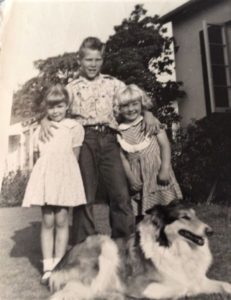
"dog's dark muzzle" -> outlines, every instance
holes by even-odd
[[[204,240],[205,239],[201,237],[196,235],[191,232],[187,230],[181,229],[180,231],[179,229],[179,234],[185,238],[196,244],[200,246],[203,246],[205,242]]]

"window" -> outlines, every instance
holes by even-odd
[[[230,35],[231,29],[230,25],[226,24],[210,24],[203,21],[203,30],[200,34],[201,46],[202,61],[204,81],[205,85],[206,102],[207,110],[210,112],[223,112],[227,111],[231,109],[231,83],[230,78],[231,68],[229,58],[230,57],[229,53],[230,49],[228,47],[228,36]]]

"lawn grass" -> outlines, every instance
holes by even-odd
[[[48,299],[50,294],[46,287],[40,285],[41,260],[41,255],[39,243],[40,219],[40,208],[23,209],[18,206],[13,208],[0,208],[0,299],[3,300],[39,300]],[[231,281],[231,207],[214,205],[208,206],[202,205],[196,207],[199,217],[212,226],[215,232],[211,239],[211,247],[214,258],[214,263],[209,273],[209,277],[221,280]],[[99,230],[104,233],[109,232],[107,218],[105,222],[107,211],[106,207],[100,207],[97,211],[97,222]],[[211,295],[187,298],[187,299],[216,300],[231,300],[231,296]]]

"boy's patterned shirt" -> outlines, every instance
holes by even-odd
[[[114,97],[117,91],[125,86],[125,84],[119,80],[113,77],[108,75],[100,74],[96,80],[91,81],[81,76],[77,79],[69,83],[66,87],[69,93],[71,104],[71,115],[76,117],[80,121],[82,125],[95,125],[104,124],[109,126],[112,128],[117,128],[118,126],[117,122],[114,115],[114,111],[116,104],[114,100]]]

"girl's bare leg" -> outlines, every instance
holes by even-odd
[[[47,284],[53,268],[53,261],[54,239],[54,222],[55,218],[54,211],[54,207],[50,206],[45,206],[43,207],[42,208],[42,215],[41,236],[41,246],[43,261],[43,275],[41,279],[41,283],[43,284]]]
[[[67,249],[68,242],[69,238],[69,231],[68,212],[68,208],[66,207],[56,207],[55,214],[55,226],[56,230],[55,245],[54,256],[55,258],[54,261],[55,266],[64,255]]]
[[[42,217],[41,236],[41,247],[43,259],[51,259],[53,258],[54,240],[54,220],[55,222],[54,208],[50,206],[43,206],[42,209]]]

